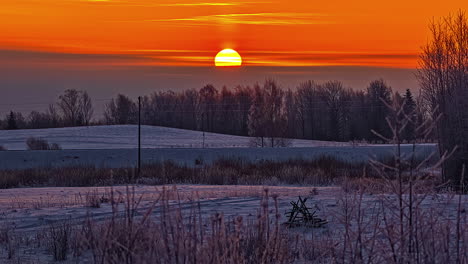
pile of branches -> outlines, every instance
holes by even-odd
[[[294,227],[304,227],[317,228],[322,227],[328,223],[327,221],[316,216],[316,211],[310,212],[311,208],[306,207],[306,202],[308,198],[301,199],[300,195],[297,202],[291,201],[292,209],[291,211],[284,213],[288,219],[288,221],[284,223],[284,225],[291,228]]]

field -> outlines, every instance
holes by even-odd
[[[306,140],[292,140],[290,148],[255,148],[249,147],[252,138],[210,133],[205,134],[205,148],[202,148],[203,132],[169,128],[143,126],[142,133],[142,164],[158,163],[170,160],[180,165],[193,166],[201,162],[207,164],[220,159],[243,159],[251,161],[269,160],[282,161],[293,159],[299,159],[312,160],[320,157],[327,156],[351,162],[367,162],[370,158],[381,159],[394,155],[395,147],[390,145],[376,145]],[[114,168],[126,168],[135,167],[137,163],[137,127],[130,125],[122,126],[105,126],[8,131],[0,129],[0,142],[6,149],[19,151],[0,151],[0,170],[57,167],[86,166]],[[59,151],[26,151],[26,141],[30,136],[45,139],[51,143],[58,143],[64,149]],[[422,144],[417,147],[417,157],[424,158],[437,149],[434,144]],[[403,145],[403,152],[408,153],[413,149],[411,145]]]
[[[394,158],[396,147],[392,145],[356,145],[349,143],[294,141],[290,148],[248,148],[250,138],[211,134],[206,134],[206,149],[196,145],[198,132],[145,126],[146,132],[152,131],[156,137],[146,136],[142,154],[143,168],[138,176],[135,169],[137,152],[135,148],[134,126],[102,127],[19,131],[17,139],[8,131],[0,135],[4,147],[18,150],[0,151],[0,185],[3,189],[0,193],[0,263],[11,263],[190,263],[468,263],[468,232],[467,195],[457,194],[443,183],[434,157],[425,161],[436,148],[430,144],[417,145],[412,158],[412,145],[401,145],[401,151],[405,166],[396,167]],[[288,224],[288,213],[299,198],[308,198],[306,205],[315,218],[301,217],[310,222],[297,226]],[[62,144],[63,150],[32,151],[24,149],[24,141],[31,136],[43,138],[50,142]],[[421,167],[414,167],[413,163],[423,162]]]
[[[0,130],[0,144],[9,150],[27,150],[26,141],[30,136],[45,139],[52,143],[57,143],[64,149],[133,149],[137,147],[138,139],[138,126],[134,125],[115,125],[111,126],[99,126],[39,129],[17,130],[13,131],[9,130]],[[142,126],[142,148],[203,148],[203,132],[190,130],[153,126]],[[250,147],[250,138],[248,137],[219,134],[206,132],[205,135],[205,148],[223,148],[246,147]],[[305,147],[332,146],[351,145],[348,143],[307,140],[293,140],[291,147]]]
[[[317,263],[343,262],[354,263],[365,259],[364,263],[393,263],[392,253],[399,258],[400,252],[391,252],[392,247],[399,248],[398,217],[392,213],[398,202],[398,195],[377,192],[367,187],[358,192],[346,192],[343,187],[249,186],[174,185],[170,186],[129,186],[70,188],[25,188],[5,190],[0,193],[0,208],[2,212],[1,241],[1,263],[41,263],[57,261],[64,263],[122,263],[129,259],[130,263],[153,263],[156,257],[163,263],[181,263],[176,258],[186,259],[187,263],[207,262],[214,259],[223,263],[236,263],[236,259],[242,263],[301,263],[313,261]],[[414,209],[419,214],[413,227],[418,238],[417,253],[422,262],[433,260],[437,263],[466,263],[468,237],[466,212],[460,213],[460,206],[464,211],[468,197],[445,193],[446,194],[417,195],[418,205]],[[309,199],[307,205],[328,223],[321,228],[287,228],[283,224],[287,219],[284,214],[291,209],[290,201],[296,201],[298,196]],[[462,250],[456,251],[457,242]],[[456,262],[457,256],[463,262]],[[442,251],[446,246],[450,251]],[[231,252],[227,256],[221,252]],[[382,225],[378,230],[375,225]]]

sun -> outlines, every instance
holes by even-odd
[[[220,67],[229,67],[236,66],[238,67],[242,65],[242,59],[238,52],[232,49],[224,49],[217,53],[217,54],[215,58],[215,66]]]

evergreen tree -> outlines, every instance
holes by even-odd
[[[416,103],[410,90],[411,89],[407,89],[404,98],[405,105],[404,106],[404,113],[408,119],[408,123],[406,127],[405,128],[403,135],[405,140],[411,140],[415,138],[416,116]]]
[[[15,113],[12,111],[11,111],[7,118],[7,129],[10,130],[18,129],[16,117]]]

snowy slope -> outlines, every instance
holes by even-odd
[[[250,138],[246,137],[209,133],[205,133],[205,148],[202,148],[203,132],[161,127],[142,126],[142,163],[149,164],[170,160],[182,165],[193,166],[201,159],[206,165],[221,158],[243,159],[252,161],[265,160],[283,161],[290,159],[314,159],[324,156],[330,156],[351,162],[366,162],[371,158],[382,158],[392,156],[396,147],[389,145],[374,145],[354,146],[349,143],[345,143],[305,140],[293,140],[292,147],[284,148],[256,148],[248,147]],[[134,167],[137,162],[137,126],[131,125],[104,126],[8,131],[0,131],[0,144],[10,150],[21,150],[19,151],[0,151],[0,169],[18,169],[48,167],[90,166],[115,168],[124,167]],[[45,139],[52,143],[59,143],[64,150],[56,151],[26,151],[26,139],[32,136]],[[420,159],[426,157],[436,150],[436,145],[425,144],[417,146],[417,155]],[[411,153],[412,146],[406,145],[402,147],[402,153]]]
[[[136,125],[116,125],[114,126],[103,126],[81,127],[42,129],[18,130],[0,130],[0,144],[9,150],[26,150],[25,140],[31,136],[45,139],[52,143],[59,143],[63,149],[124,149],[135,148],[137,145],[137,133],[138,129]],[[142,126],[142,148],[198,148],[202,147],[203,137],[203,132],[172,128],[152,126]],[[238,136],[210,133],[205,133],[205,147],[214,148],[237,147],[248,147],[250,139],[249,137]],[[338,146],[350,144],[344,143],[308,140],[293,140],[292,147]]]

